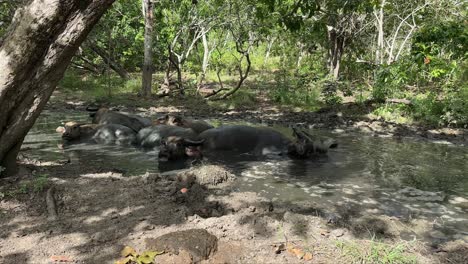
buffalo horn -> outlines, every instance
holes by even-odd
[[[183,142],[185,146],[199,146],[203,144],[205,140],[204,139],[196,141],[197,140],[183,139]]]

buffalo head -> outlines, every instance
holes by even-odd
[[[182,117],[174,115],[166,115],[162,117],[160,117],[153,122],[153,124],[158,125],[170,125],[175,126],[184,127],[185,123]]]
[[[57,127],[56,131],[62,134],[62,139],[70,141],[73,140],[79,139],[89,135],[94,132],[95,128],[95,126],[90,124],[83,124],[75,122],[71,121],[73,122],[69,122],[65,123],[64,127]]]
[[[81,135],[80,126],[82,125],[76,122],[67,122],[61,130],[62,131],[57,130],[57,131],[62,132],[62,139],[69,140],[78,139],[80,136]]]
[[[160,149],[159,153],[158,158],[161,161],[177,160],[189,157],[192,158],[202,158],[201,147],[202,143],[203,145],[204,140],[195,141],[175,136],[171,136],[162,140],[161,141]]]
[[[292,157],[300,159],[304,159],[309,158],[318,154],[322,154],[327,153],[329,148],[335,148],[339,145],[335,141],[330,139],[324,140],[320,140],[316,139],[306,131],[300,131],[293,127],[293,134],[295,138],[294,141],[289,144],[287,149],[288,155],[292,156]]]

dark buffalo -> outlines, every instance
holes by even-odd
[[[151,120],[145,118],[140,116],[131,114],[112,111],[106,108],[100,108],[97,112],[93,114],[93,118],[92,122],[95,124],[116,124],[125,126],[132,129],[133,131],[137,132],[146,127],[151,126]]]
[[[296,159],[304,159],[312,157],[319,154],[323,154],[327,152],[329,148],[333,148],[337,146],[336,142],[332,140],[325,140],[325,141],[313,139],[311,135],[306,132],[293,129],[294,135],[294,140],[290,139],[279,132],[269,128],[261,128],[239,125],[232,125],[206,130],[199,135],[199,140],[188,139],[181,137],[175,137],[165,141],[162,145],[159,153],[160,157],[164,159],[174,160],[190,156],[184,151],[188,146],[193,149],[198,146],[198,150],[203,149],[204,152],[229,151],[240,153],[251,153],[255,155],[266,155],[270,154],[279,155],[286,155]]]
[[[154,124],[160,124],[167,125],[176,126],[193,129],[197,134],[199,134],[204,131],[215,127],[206,122],[202,120],[197,120],[187,119],[180,116],[174,115],[166,115],[157,119]]]
[[[125,126],[116,124],[108,124],[104,125],[92,124],[82,124],[75,122],[67,122],[64,127],[59,127],[56,131],[62,134],[63,146],[82,143],[114,144],[126,146],[131,145],[136,143],[136,133],[131,129]]]
[[[170,137],[191,140],[196,140],[199,136],[192,129],[175,126],[165,125],[157,125],[149,127],[140,130],[137,136],[137,140],[140,147],[147,148],[153,148],[159,146],[162,142]]]
[[[146,149],[150,148],[154,148],[159,146],[163,149],[168,149],[163,153],[159,153],[159,160],[164,161],[180,157],[194,157],[196,158],[201,157],[201,149],[197,141],[198,135],[192,129],[175,126],[163,125],[156,125],[154,126],[145,128],[139,131],[137,137],[138,145]],[[173,148],[166,148],[165,145],[177,146]]]

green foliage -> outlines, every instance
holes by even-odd
[[[114,3],[109,11],[104,15],[88,37],[88,41],[92,42],[104,50],[116,61],[128,70],[139,70],[141,64],[143,60],[144,26],[144,20],[141,11],[141,1],[127,0],[121,0]],[[105,64],[99,56],[88,49],[85,42],[83,56],[97,64]]]
[[[400,62],[387,65],[382,65],[376,70],[374,87],[372,97],[378,101],[385,101],[386,98],[404,98],[404,89],[409,80],[413,74],[417,74],[417,71],[412,70],[413,66],[410,61],[406,60],[401,60]]]
[[[398,123],[408,123],[411,119],[407,116],[409,116],[410,111],[406,105],[402,104],[383,104],[383,105],[375,109],[372,113],[374,115],[384,119],[386,121]]]
[[[3,37],[7,30],[9,26],[14,15],[15,10],[17,7],[18,3],[15,1],[0,1],[0,41],[2,37]]]
[[[74,95],[78,95],[90,100],[94,99],[99,100],[109,98],[113,96],[132,93],[135,94],[141,89],[141,79],[139,75],[132,75],[127,81],[114,74],[96,76],[85,74],[80,74],[74,71],[68,71],[59,84],[59,88]]]
[[[442,121],[441,117],[444,111],[444,103],[437,99],[437,95],[433,92],[429,92],[424,94],[418,94],[414,97],[413,102],[414,108],[412,109],[414,118],[431,124],[438,124]]]
[[[285,105],[290,105],[303,108],[310,110],[317,110],[320,104],[319,101],[320,88],[318,84],[314,82],[314,78],[310,75],[302,74],[291,74],[285,71],[280,71],[275,76],[275,86],[269,93],[270,98],[275,102]]]
[[[272,0],[250,1],[222,1],[218,0],[194,1],[187,0],[179,1],[163,0],[156,3],[153,45],[155,69],[162,72],[166,69],[170,45],[177,56],[185,57],[181,65],[188,94],[195,94],[194,89],[201,77],[204,48],[199,33],[201,28],[210,29],[206,36],[211,53],[205,80],[219,82],[215,73],[220,72],[225,88],[232,88],[238,77],[238,68],[247,66],[239,63],[240,54],[236,48],[236,42],[249,47],[252,73],[237,94],[223,102],[209,102],[211,106],[227,109],[239,107],[257,107],[258,101],[257,96],[260,92],[279,105],[298,107],[302,109],[315,110],[324,105],[336,106],[342,103],[343,96],[354,96],[355,102],[363,103],[372,98],[378,105],[372,114],[396,122],[419,122],[436,125],[464,126],[468,124],[466,65],[468,32],[465,25],[466,5],[450,3],[421,6],[421,2],[387,2],[383,8],[385,41],[389,46],[395,44],[392,52],[383,52],[384,59],[377,59],[375,39],[378,35],[377,28],[365,26],[380,8],[381,1],[276,1]],[[115,100],[121,95],[138,93],[141,84],[139,71],[143,60],[144,27],[140,1],[124,0],[116,2],[91,33],[89,39],[106,52],[128,71],[136,73],[127,81],[121,80],[112,74],[106,73],[107,67],[102,59],[89,49],[85,43],[74,62],[85,63],[77,57],[83,57],[97,66],[98,76],[91,77],[68,71],[61,85],[62,91],[89,99],[106,100]],[[343,38],[343,53],[340,58],[340,71],[337,79],[330,78],[330,53],[335,43],[330,39],[330,28]],[[0,5],[0,18],[11,16],[13,8],[4,3]],[[385,103],[387,99],[405,99],[411,101],[411,105]],[[187,53],[192,41],[198,36],[191,52]],[[400,21],[407,16],[406,24]],[[252,82],[253,76],[259,80]],[[394,34],[396,42],[392,44]],[[159,79],[154,86],[158,87]]]
[[[444,101],[444,106],[442,118],[442,122],[446,124],[460,126],[466,126],[468,123],[468,85],[466,82],[457,87],[453,87],[453,91],[447,92],[447,96]]]
[[[342,102],[342,96],[341,98],[338,94],[339,87],[340,85],[336,80],[330,79],[329,80],[325,80],[323,86],[322,91],[322,95],[326,104],[331,106],[341,104]]]
[[[464,23],[460,23],[460,21],[437,21],[437,23],[432,24],[432,23],[425,25],[418,30],[413,38],[412,54],[417,58],[421,58],[421,56],[437,56],[444,55],[449,58],[452,59],[466,58],[468,54],[468,46],[465,44],[468,43],[468,29]]]

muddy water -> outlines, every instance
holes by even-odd
[[[330,151],[329,156],[305,161],[299,161],[276,157],[261,159],[247,155],[219,155],[203,162],[210,163],[221,163],[229,167],[241,176],[236,187],[236,191],[254,191],[270,199],[288,202],[304,201],[313,202],[317,208],[330,212],[338,212],[347,207],[350,213],[361,216],[366,215],[386,215],[406,219],[422,218],[433,222],[435,227],[447,236],[467,239],[468,230],[468,147],[457,146],[404,139],[383,138],[328,131],[310,131],[318,135],[336,138],[339,143],[339,147]],[[121,171],[126,175],[136,175],[149,171],[158,171],[183,168],[189,165],[183,163],[158,166],[156,159],[157,152],[143,152],[137,149],[98,145],[77,145],[65,151],[56,148],[61,139],[54,129],[62,122],[68,120],[89,120],[86,114],[61,113],[44,112],[26,138],[23,148],[26,156],[43,160],[68,159],[72,162],[80,162],[89,166],[111,168]],[[291,134],[290,129],[283,127],[274,127],[286,134]]]

